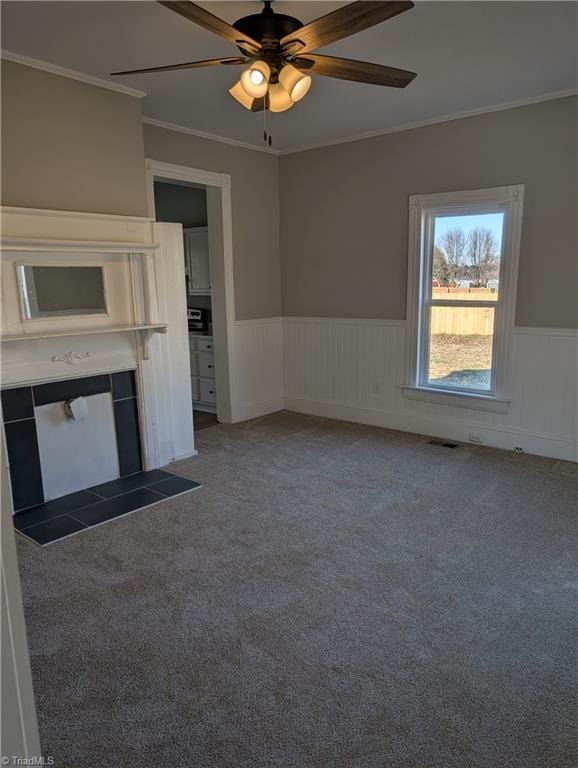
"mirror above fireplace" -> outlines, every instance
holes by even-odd
[[[69,316],[106,315],[107,311],[103,265],[79,265],[22,264],[17,267],[23,318],[27,319]]]

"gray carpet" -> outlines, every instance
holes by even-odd
[[[141,511],[43,549],[20,539],[19,552],[43,748],[59,768],[118,768],[160,766],[207,768],[573,768],[578,764],[575,736],[576,651],[573,636],[577,584],[573,548],[578,501],[578,466],[464,445],[454,450],[428,445],[426,438],[340,422],[282,413],[234,426],[217,425],[198,434],[199,457],[172,465],[170,470],[204,483],[202,490]]]

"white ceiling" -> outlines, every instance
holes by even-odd
[[[573,2],[498,2],[417,2],[415,8],[382,24],[322,49],[323,53],[366,60],[416,71],[419,77],[405,89],[400,90],[316,77],[308,96],[289,112],[271,117],[276,148],[287,149],[372,132],[576,89],[577,4]],[[109,71],[152,66],[237,54],[233,46],[154,2],[21,2],[9,0],[2,3],[2,48],[108,80]],[[148,92],[142,106],[145,116],[257,145],[262,139],[262,115],[254,115],[241,108],[226,92],[238,76],[239,68],[220,67],[118,78],[114,81]],[[275,10],[309,21],[347,3],[342,2],[274,2]],[[230,22],[261,9],[260,2],[202,2],[203,7]]]

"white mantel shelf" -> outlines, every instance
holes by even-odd
[[[0,241],[0,247],[6,250],[19,251],[32,251],[88,253],[103,251],[111,253],[141,253],[153,251],[159,248],[159,243],[128,242],[58,240],[12,237],[3,237]]]
[[[160,322],[155,324],[130,325],[122,326],[114,326],[76,330],[62,330],[50,332],[49,331],[36,333],[16,334],[0,335],[0,341],[2,344],[10,342],[18,342],[56,338],[93,335],[102,334],[134,332],[142,332],[144,339],[145,352],[144,359],[149,359],[150,350],[149,349],[150,338],[154,333],[166,334],[169,326]]]

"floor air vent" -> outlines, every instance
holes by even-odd
[[[449,448],[454,449],[458,447],[456,443],[449,442],[445,442],[440,440],[438,440],[433,439],[428,441],[428,444],[440,447]]]

